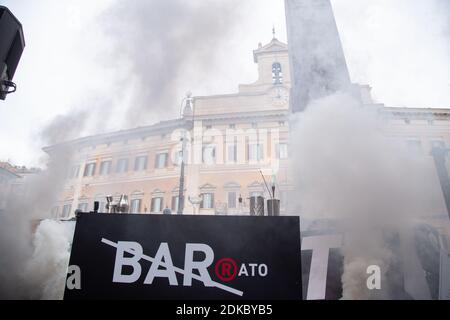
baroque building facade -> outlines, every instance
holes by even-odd
[[[265,46],[260,45],[253,53],[258,69],[258,79],[255,83],[239,85],[238,93],[188,98],[182,117],[144,127],[83,138],[65,143],[77,151],[59,201],[51,212],[55,218],[70,218],[76,209],[92,211],[94,201],[100,202],[100,211],[104,210],[107,194],[118,198],[122,194],[129,195],[130,211],[134,213],[161,213],[166,207],[177,212],[180,180],[180,160],[182,156],[182,138],[186,137],[185,168],[185,213],[206,214],[249,214],[250,197],[261,195],[268,199],[272,184],[276,186],[276,197],[281,200],[281,214],[289,214],[289,191],[293,189],[289,172],[289,97],[291,86],[288,46],[275,38]],[[387,135],[403,139],[412,151],[432,159],[428,152],[433,144],[446,145],[450,142],[450,109],[426,109],[387,107],[372,102],[369,86],[354,85],[359,91],[365,107],[376,108],[385,121],[385,131]],[[56,145],[43,149],[51,156],[60,146]],[[437,175],[433,170],[431,174],[438,187]],[[198,206],[195,199],[202,199]]]

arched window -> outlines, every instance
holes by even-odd
[[[283,80],[283,74],[281,65],[279,62],[275,62],[272,66],[272,70],[273,84],[282,84]]]

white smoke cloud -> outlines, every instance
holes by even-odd
[[[291,133],[293,156],[296,200],[295,209],[303,217],[311,220],[320,219],[331,219],[337,222],[341,231],[345,233],[345,242],[342,251],[344,256],[343,297],[347,299],[396,298],[402,296],[396,279],[400,266],[396,257],[397,251],[388,234],[406,230],[413,225],[414,219],[425,215],[445,213],[445,208],[436,179],[429,179],[436,176],[431,160],[428,155],[416,156],[410,154],[404,141],[388,138],[383,132],[384,123],[379,119],[377,107],[362,107],[358,101],[343,93],[336,94],[312,102],[304,112],[294,116],[294,126]],[[366,287],[367,267],[374,264],[380,266],[383,276],[383,288],[375,296]],[[412,236],[403,236],[400,240],[404,242],[412,242]]]
[[[44,243],[35,238],[35,229],[39,227],[41,220],[49,218],[51,210],[58,199],[59,194],[64,186],[64,182],[67,172],[67,163],[70,163],[72,153],[66,149],[62,148],[54,153],[47,170],[29,177],[23,181],[22,189],[11,192],[6,199],[6,206],[0,214],[0,279],[1,283],[0,290],[0,299],[24,299],[34,297],[41,297],[40,293],[47,285],[45,277],[26,269],[31,259],[36,260],[38,255],[48,250],[46,257],[42,257],[42,264],[49,257],[60,255],[59,248],[55,243],[47,243],[42,247]],[[52,261],[46,261],[50,263],[48,273],[55,272],[55,268],[51,265]],[[57,239],[61,234],[57,234],[50,239]],[[37,241],[36,243],[38,250],[33,245],[33,241]],[[48,223],[44,223],[43,228],[47,227]]]
[[[63,298],[65,286],[65,281],[70,255],[70,251],[74,232],[75,222],[60,222],[52,220],[44,220],[38,227],[35,233],[33,242],[34,250],[32,258],[28,261],[25,271],[26,275],[32,275],[30,283],[34,288],[33,295],[29,298],[37,299],[58,300]]]
[[[122,126],[126,128],[152,124],[161,120],[172,119],[179,116],[180,103],[186,92],[198,83],[207,82],[207,76],[222,51],[226,50],[226,46],[240,16],[242,11],[239,1],[197,0],[192,1],[180,0],[158,1],[135,0],[131,6],[128,1],[116,0],[99,18],[99,26],[112,47],[103,56],[103,63],[113,66],[115,73],[111,82],[116,83],[116,90],[122,94],[127,94],[130,100],[116,109],[122,116]]]

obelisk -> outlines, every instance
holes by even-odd
[[[350,78],[332,7],[329,0],[285,0],[288,41],[290,56],[290,67],[292,86],[290,99],[292,112],[302,112],[312,100],[330,95],[336,92],[351,90]]]

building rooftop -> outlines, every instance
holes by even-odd
[[[16,177],[21,177],[21,175],[28,174],[38,173],[42,170],[38,168],[28,168],[24,166],[19,166],[11,164],[9,161],[4,162],[0,161],[0,169],[9,173],[18,176]]]

